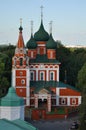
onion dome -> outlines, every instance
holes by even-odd
[[[0,106],[23,106],[24,104],[24,99],[20,97],[18,97],[14,88],[12,87],[10,87],[6,96],[0,99]]]
[[[49,35],[45,30],[42,22],[41,20],[41,24],[39,29],[34,35],[34,39],[37,41],[48,41],[49,37]]]
[[[52,36],[52,35],[51,33],[48,41],[46,44],[46,48],[49,49],[56,49],[57,45],[57,44],[54,40]]]
[[[37,46],[36,41],[34,39],[32,34],[31,33],[31,37],[29,41],[27,42],[26,47],[29,49],[35,49]]]

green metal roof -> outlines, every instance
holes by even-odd
[[[13,123],[18,126],[24,128],[26,130],[39,130],[31,124],[25,121],[18,119],[16,120],[14,120]]]
[[[48,59],[46,54],[43,55],[37,54],[36,59],[30,59],[30,63],[55,63],[60,64],[60,62],[55,59]]]
[[[45,31],[42,20],[41,23],[39,30],[34,34],[34,39],[37,41],[48,41],[49,37],[48,33]]]
[[[34,39],[32,34],[31,33],[31,37],[29,41],[27,42],[26,47],[29,49],[35,49],[37,46],[36,41]]]
[[[24,105],[24,99],[18,96],[17,95],[15,89],[12,87],[10,87],[6,96],[1,98],[0,101],[0,106],[20,106]]]
[[[48,49],[56,49],[57,45],[57,44],[54,40],[52,36],[52,35],[51,33],[48,41],[47,40],[46,47]]]
[[[6,119],[0,119],[0,130],[37,130],[37,128],[36,128],[29,123],[28,123],[25,121],[18,119],[19,120],[10,121]]]
[[[40,89],[44,88],[48,90],[49,91],[50,91],[49,88],[52,87],[64,88],[68,88],[72,89],[76,91],[79,91],[80,92],[77,88],[68,84],[62,83],[64,82],[51,81],[30,81],[30,87],[35,87],[35,92],[39,92],[40,90]]]

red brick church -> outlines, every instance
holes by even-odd
[[[50,35],[44,28],[43,21],[42,17],[41,20],[40,26],[37,32],[33,35],[33,33],[31,30],[31,36],[25,47],[22,31],[23,30],[22,25],[20,25],[19,32],[19,36],[15,51],[14,57],[12,59],[12,84],[13,86],[16,90],[17,95],[24,98],[26,103],[26,106],[28,106],[32,108],[46,108],[46,111],[50,112],[51,110],[51,108],[59,106],[78,106],[81,102],[81,93],[74,87],[65,83],[60,82],[59,79],[59,73],[60,63],[56,58],[56,51],[57,45],[56,40],[55,42],[52,35],[52,31],[50,31]]]

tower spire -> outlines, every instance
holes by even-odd
[[[50,24],[50,34],[52,34],[52,22],[54,21],[50,21],[49,26]]]
[[[43,21],[43,8],[45,7],[41,6],[41,21]]]
[[[31,35],[33,35],[33,21],[31,19]]]

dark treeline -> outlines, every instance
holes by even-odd
[[[71,85],[76,86],[77,80],[77,76],[79,71],[82,67],[86,61],[86,49],[82,48],[66,48],[62,45],[60,43],[57,47],[56,57],[59,62],[61,62],[60,69],[60,81],[64,82],[65,76],[65,69],[67,73],[67,83]],[[2,90],[1,94],[2,92],[4,95],[4,90],[8,91],[7,90],[9,86],[10,88],[11,84],[11,76],[12,62],[12,58],[14,54],[15,48],[15,46],[14,46],[10,44],[7,46],[0,46],[0,88],[2,88],[5,90],[0,89],[1,90]],[[2,97],[3,95],[0,94]]]
[[[66,69],[67,75],[66,73],[67,77],[67,83],[71,85],[76,86],[78,73],[79,71],[82,67],[86,61],[86,48],[66,48],[63,46],[59,46],[57,49],[57,61],[58,59],[61,63],[60,70],[60,81],[63,81],[64,83],[65,71]]]
[[[15,46],[9,44],[8,46],[0,46],[0,97],[4,96],[6,93],[8,89],[11,85],[11,76],[12,62],[12,58],[14,54]]]

